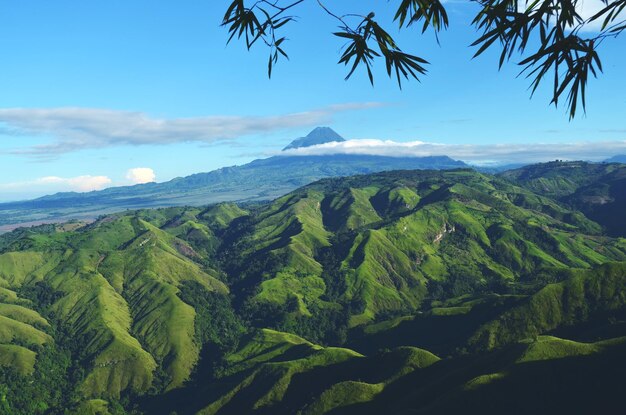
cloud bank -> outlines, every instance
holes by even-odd
[[[610,0],[606,3],[602,0],[579,0],[575,7],[576,11],[583,20],[586,21],[595,15],[608,5],[618,0]],[[602,17],[584,25],[582,29],[583,32],[599,32],[602,28],[602,24],[606,15],[603,15]],[[533,0],[519,1],[517,8],[519,12],[525,11],[529,6],[534,4],[535,8],[541,7],[541,3],[535,5]],[[444,0],[444,3],[448,4],[468,6],[475,6],[475,1],[465,0]],[[624,17],[625,12],[623,10],[615,21],[616,23],[620,21],[620,17]]]
[[[0,202],[15,200],[19,200],[30,199],[44,195],[70,191],[81,192],[87,192],[115,186],[142,184],[156,181],[156,174],[152,168],[144,167],[130,168],[125,175],[126,181],[114,181],[107,176],[101,175],[82,175],[74,177],[46,176],[30,180],[18,181],[6,183],[0,183]]]
[[[518,144],[450,144],[432,143],[420,141],[404,142],[398,142],[390,140],[366,139],[353,139],[342,142],[334,142],[302,148],[287,150],[279,154],[284,155],[304,156],[313,155],[353,154],[404,157],[446,156],[473,164],[482,165],[516,163],[520,162],[526,163],[550,161],[555,159],[600,161],[616,154],[626,154],[626,141],[583,142],[573,143],[540,143]]]
[[[153,169],[142,167],[137,168],[132,168],[127,171],[126,178],[133,184],[143,184],[157,181],[156,180],[156,175]]]
[[[575,9],[581,18],[586,21],[594,16],[608,5],[616,1],[617,0],[608,0],[606,3],[602,0],[578,0]],[[601,31],[603,22],[607,15],[606,14],[591,22],[584,24],[582,28],[582,32],[597,32]],[[534,5],[534,9],[538,9],[542,4],[540,3],[536,3],[532,0],[528,0],[526,1],[520,1],[517,7],[520,12],[525,11],[529,6]],[[617,24],[620,20],[620,13],[615,21]]]
[[[109,186],[113,181],[107,176],[101,176],[83,175],[81,176],[66,178],[55,176],[48,176],[42,177],[29,181],[16,182],[0,184],[0,190],[18,190],[27,189],[31,191],[41,190],[56,189],[56,191],[77,191],[82,192],[102,189]]]
[[[188,142],[214,143],[220,141],[231,140],[248,135],[274,132],[296,127],[311,126],[331,120],[333,115],[340,112],[361,110],[383,106],[383,103],[368,102],[333,105],[311,111],[264,117],[242,116],[211,116],[188,118],[156,118],[141,112],[120,111],[104,109],[76,108],[62,108],[40,109],[16,108],[0,109],[0,134],[12,136],[31,135],[53,138],[51,143],[29,147],[14,149],[12,153],[48,157],[77,150],[99,148],[122,145],[149,145]]]

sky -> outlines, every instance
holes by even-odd
[[[405,82],[401,91],[385,74],[382,62],[376,66],[374,88],[361,70],[345,82],[346,68],[337,64],[344,43],[332,34],[338,24],[311,0],[294,10],[299,20],[284,27],[288,40],[284,45],[291,60],[277,63],[271,81],[267,76],[267,49],[260,47],[248,52],[240,41],[227,45],[228,31],[219,24],[229,1],[215,0],[146,1],[33,0],[26,2],[0,0],[0,48],[3,58],[0,67],[0,201],[19,200],[67,190],[84,191],[151,181],[161,181],[279,154],[284,146],[319,125],[330,126],[349,141],[340,145],[326,145],[293,154],[363,153],[393,155],[446,155],[475,164],[499,164],[548,160],[557,158],[599,160],[626,152],[626,61],[624,37],[604,42],[600,52],[605,72],[588,83],[587,110],[570,122],[566,108],[550,106],[550,85],[543,85],[530,100],[529,81],[518,76],[519,68],[513,61],[498,71],[497,50],[472,59],[475,49],[469,46],[478,35],[470,23],[477,6],[465,0],[447,1],[451,27],[439,36],[439,45],[431,32],[423,34],[416,28],[390,31],[403,49],[429,60],[428,73],[420,82]],[[326,1],[338,14],[375,11],[377,19],[392,28],[392,4],[375,0]],[[600,0],[585,0],[585,7],[592,10]]]

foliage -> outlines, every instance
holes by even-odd
[[[193,306],[196,312],[195,331],[195,337],[198,344],[205,345],[208,343],[217,346],[217,353],[223,354],[231,351],[237,347],[240,338],[246,330],[240,319],[235,313],[229,298],[225,294],[205,290],[198,282],[190,281],[183,284],[179,295],[183,301]]]
[[[626,215],[622,214],[626,206],[626,168],[623,164],[609,163],[566,162],[556,161],[548,163],[533,165],[505,172],[501,176],[537,193],[554,198],[573,209],[578,209],[591,219],[596,221],[604,227],[606,232],[612,236],[626,236]]]
[[[571,119],[575,116],[579,101],[585,111],[585,96],[587,80],[603,70],[597,50],[604,40],[616,37],[626,29],[623,11],[626,6],[626,0],[603,0],[603,7],[595,15],[584,18],[578,13],[583,0],[473,0],[480,8],[472,23],[483,33],[472,45],[478,47],[475,57],[480,55],[497,43],[501,46],[500,67],[515,54],[519,54],[523,73],[530,78],[533,94],[546,77],[552,76],[552,102],[556,106],[567,89],[567,105]],[[375,82],[371,64],[378,58],[383,58],[388,76],[395,76],[401,89],[401,79],[418,78],[427,72],[423,65],[428,63],[425,59],[403,52],[388,32],[376,21],[374,12],[364,13],[349,12],[342,14],[333,11],[321,1],[316,2],[329,16],[338,21],[341,31],[333,34],[346,42],[339,63],[350,67],[347,80],[359,66],[365,67],[370,83]],[[288,58],[282,43],[287,39],[285,35],[277,35],[278,30],[297,20],[292,11],[306,0],[258,1],[232,0],[222,21],[230,34],[229,43],[235,35],[245,38],[248,50],[261,38],[270,51],[268,73],[271,78],[273,65],[278,61],[279,55]],[[446,8],[441,0],[403,0],[387,7],[397,7],[393,20],[399,29],[420,25],[422,34],[431,27],[435,33],[449,26]],[[589,32],[588,27],[595,24],[602,27],[595,32]]]
[[[10,369],[0,367],[0,400],[7,414],[35,414],[62,413],[61,408],[67,408],[71,406],[75,395],[71,392],[79,372],[70,372],[71,360],[69,351],[55,346],[50,346],[43,349],[38,355],[35,371],[32,377],[21,375]]]
[[[16,231],[9,234],[0,257],[0,406],[3,412],[20,414],[145,413],[301,413],[349,412],[377,413],[388,405],[399,412],[413,405],[448,409],[428,399],[457,405],[501,386],[535,393],[531,379],[557,365],[568,374],[594,361],[613,380],[604,359],[619,359],[623,350],[626,322],[626,245],[623,239],[607,237],[600,226],[563,201],[594,185],[618,186],[623,171],[618,165],[568,167],[552,163],[497,177],[468,170],[391,172],[319,181],[266,204],[219,205],[132,211],[103,217],[90,225]],[[419,396],[425,401],[403,403],[404,396]],[[593,389],[595,394],[611,401],[615,395]],[[553,390],[556,402],[563,402],[562,390]],[[552,183],[570,183],[564,190]]]

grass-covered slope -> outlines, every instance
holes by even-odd
[[[531,165],[507,171],[499,175],[532,190],[536,193],[554,197],[566,196],[574,193],[580,188],[591,184],[603,176],[617,169],[621,169],[620,164],[590,163],[581,161],[569,162],[556,161],[552,162]]]
[[[551,336],[541,336],[478,355],[465,355],[443,360],[425,350],[412,347],[400,347],[364,356],[347,349],[321,347],[287,333],[263,330],[248,338],[237,351],[226,357],[232,364],[221,378],[206,384],[191,395],[174,394],[152,401],[143,407],[148,413],[165,414],[175,411],[180,414],[222,414],[239,413],[262,414],[380,414],[431,413],[440,414],[457,412],[468,413],[548,413],[566,408],[571,410],[596,408],[608,411],[619,408],[623,398],[618,391],[626,385],[618,367],[609,365],[626,357],[626,337],[593,342],[578,342]],[[580,393],[587,392],[568,401],[568,390]]]
[[[54,319],[56,330],[64,332],[73,339],[76,357],[85,374],[78,383],[80,393],[88,397],[119,397],[122,392],[145,392],[151,387],[167,389],[179,386],[188,379],[199,358],[201,345],[196,342],[195,309],[180,299],[180,287],[187,282],[195,282],[200,289],[226,296],[228,288],[217,279],[218,273],[195,260],[200,258],[188,243],[152,224],[166,226],[179,211],[144,212],[108,217],[65,237],[63,244],[55,242],[61,238],[57,232],[27,234],[13,243],[28,249],[18,252],[8,252],[0,255],[2,282],[7,286],[5,300],[16,304],[0,304],[0,344],[42,347],[53,338],[29,324],[41,327],[48,323],[33,310],[39,310]],[[6,357],[2,361],[22,369],[21,356],[32,369],[33,355],[19,350],[12,350],[12,358]],[[32,301],[22,299],[13,290],[24,291]]]
[[[591,219],[603,225],[608,235],[626,237],[626,217],[623,213],[626,209],[626,165],[615,163],[555,162],[542,164],[533,165],[505,172],[501,176],[537,193],[551,197],[565,204],[581,211]]]
[[[593,270],[571,272],[571,276],[561,283],[548,285],[518,305],[508,310],[496,319],[480,327],[469,340],[469,346],[481,349],[490,349],[565,327],[580,324],[597,316],[609,315],[626,307],[626,266],[623,262],[603,265]]]
[[[618,413],[624,405],[624,398],[621,392],[626,384],[616,362],[623,362],[626,357],[626,344],[623,338],[607,342],[580,343],[552,337],[540,337],[535,340],[512,345],[506,348],[485,354],[444,360],[422,371],[417,371],[399,379],[388,387],[372,401],[364,405],[354,405],[333,413],[392,414],[420,413],[431,414],[465,413],[470,414],[533,413],[540,414],[563,413]]]
[[[609,236],[605,229],[565,200],[584,191],[588,177],[573,176],[567,196],[540,189],[510,177],[499,177],[463,169],[450,171],[402,171],[319,181],[265,204],[221,205],[132,211],[102,217],[90,224],[45,225],[0,235],[0,411],[18,414],[104,413],[119,415],[132,409],[149,414],[242,413],[402,413],[414,409],[421,413],[444,413],[466,407],[474,411],[491,392],[499,395],[485,413],[506,412],[506,399],[527,410],[537,409],[514,393],[520,389],[554,409],[564,398],[565,387],[580,392],[586,387],[607,402],[615,403],[618,380],[608,362],[623,358],[623,341],[626,331],[626,240]],[[584,369],[600,378],[596,383],[573,375]],[[564,386],[531,381],[538,376]],[[561,177],[543,167],[540,176]],[[618,167],[604,177],[620,172]]]
[[[537,195],[503,180],[467,170],[444,172],[431,171],[390,173],[319,182],[277,200],[230,231],[229,239],[236,242],[222,246],[226,268],[242,298],[264,313],[279,306],[285,311],[286,327],[295,319],[311,315],[311,310],[344,310],[349,316],[348,326],[367,323],[385,315],[411,312],[420,308],[424,299],[501,289],[522,281],[530,282],[553,277],[558,269],[589,268],[608,261],[626,259],[625,243],[601,235],[599,226],[579,213],[560,206],[556,201]]]
[[[397,318],[369,325],[352,331],[348,345],[363,353],[370,353],[382,348],[409,345],[425,348],[441,355],[458,355],[470,352],[483,352],[499,348],[548,333],[564,333],[568,335],[584,332],[586,326],[597,326],[603,330],[596,330],[594,338],[615,335],[626,335],[626,330],[622,333],[619,315],[626,310],[626,263],[608,263],[590,270],[563,271],[562,282],[549,284],[531,295],[493,295],[453,299],[445,302],[434,302],[432,308],[415,316]]]
[[[41,348],[53,341],[49,333],[50,326],[47,320],[31,308],[33,304],[17,292],[23,284],[29,281],[38,281],[47,266],[45,258],[41,255],[22,252],[0,254],[0,366],[12,369],[22,374],[29,374],[33,372],[37,353]]]
[[[150,413],[163,414],[176,409],[179,413],[218,414],[243,413],[302,413],[313,414],[324,413],[360,402],[367,402],[384,390],[387,385],[413,371],[425,368],[437,362],[439,358],[427,351],[408,347],[385,352],[370,358],[348,349],[319,346],[291,334],[269,330],[261,330],[248,336],[237,350],[226,356],[227,368],[212,386],[206,385],[194,394],[195,398],[193,403],[175,394],[162,400],[153,401],[145,407]]]
[[[226,257],[225,265],[233,281],[235,289],[245,298],[248,293],[252,294],[251,303],[258,304],[282,305],[293,302],[295,313],[301,315],[311,315],[307,305],[317,302],[326,289],[322,276],[323,268],[317,259],[318,252],[329,245],[330,232],[324,227],[320,206],[324,196],[322,192],[296,192],[277,200],[237,227],[227,232],[226,237],[232,244],[221,249]]]

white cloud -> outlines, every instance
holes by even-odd
[[[156,181],[156,175],[153,169],[149,168],[141,167],[136,168],[132,168],[127,171],[126,178],[134,184],[141,184],[148,183]]]
[[[602,0],[578,0],[575,8],[580,17],[585,21],[586,21],[595,15],[607,6],[618,0],[610,0],[606,3]],[[589,23],[585,24],[581,31],[585,32],[596,32],[600,31],[603,22],[606,15],[603,16]],[[467,6],[476,4],[476,2],[472,0],[444,0],[443,4],[451,4]],[[534,0],[518,1],[518,11],[522,12],[526,10],[528,6],[534,3]],[[626,12],[622,12],[617,17],[615,21],[616,23],[620,21],[620,16],[623,17]],[[536,9],[541,6],[541,2],[535,5]]]
[[[576,6],[576,10],[583,20],[588,20],[602,10],[608,5],[601,0],[579,0]],[[605,15],[591,22],[586,24],[583,28],[584,31],[600,31],[606,15]],[[613,3],[609,0],[608,3]]]
[[[0,134],[14,136],[26,134],[53,138],[51,143],[30,147],[14,149],[12,153],[48,157],[81,149],[98,148],[121,145],[169,144],[183,142],[192,142],[213,143],[226,140],[232,140],[243,136],[284,130],[297,127],[311,126],[331,120],[333,115],[339,112],[360,110],[378,107],[386,104],[371,102],[332,105],[324,108],[303,112],[264,117],[242,116],[211,116],[188,118],[156,118],[141,112],[120,111],[104,109],[76,108],[56,108],[44,109],[14,108],[0,109]]]
[[[83,175],[75,177],[66,178],[55,176],[47,176],[38,178],[30,181],[16,182],[0,184],[0,190],[9,190],[32,191],[52,189],[55,191],[77,191],[82,192],[96,190],[101,190],[111,184],[112,180],[106,176],[99,176]]]
[[[368,139],[355,139],[342,142],[334,142],[308,147],[282,151],[280,155],[314,155],[353,154],[406,157],[448,156],[452,158],[479,165],[514,163],[519,162],[541,162],[557,159],[576,160],[580,159],[598,161],[603,160],[613,155],[626,153],[626,141],[555,143],[501,144],[444,144],[419,141],[405,142],[398,142],[390,140]]]
[[[576,11],[583,20],[586,21],[595,15],[603,9],[609,4],[617,0],[608,0],[608,4],[601,0],[578,0],[575,7]],[[583,26],[582,31],[589,32],[595,32],[600,31],[603,22],[606,15],[605,15],[591,22],[587,23]],[[535,2],[531,0],[524,2],[519,2],[518,6],[518,10],[523,11],[530,5]],[[541,3],[535,5],[536,8],[540,7]],[[621,21],[617,15],[616,23],[617,22]]]

